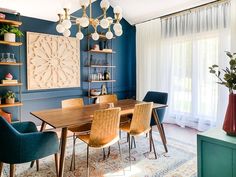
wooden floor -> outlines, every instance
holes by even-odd
[[[183,128],[177,125],[171,124],[164,124],[164,127],[165,133],[167,137],[171,137],[175,139],[177,139],[181,141],[195,145],[197,144],[197,136],[196,136],[198,132],[197,130],[193,129],[187,127]],[[155,131],[157,131],[157,128],[154,128]]]

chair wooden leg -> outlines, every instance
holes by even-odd
[[[107,158],[109,158],[110,154],[110,150],[111,152],[110,147],[109,145],[108,150]]]
[[[3,162],[0,162],[0,177],[1,177],[2,172],[3,168]]]
[[[89,146],[87,144],[87,177],[89,177]]]
[[[105,148],[103,148],[103,162],[106,158],[106,155]]]
[[[155,159],[157,159],[157,154],[156,153],[155,146],[152,134],[152,128],[150,131],[150,138],[151,146],[153,146],[154,154],[155,155]]]
[[[39,171],[39,160],[36,160],[36,170]]]
[[[129,152],[129,157],[130,167],[130,171],[131,169],[131,142],[130,138],[131,140],[130,135],[129,133],[128,136],[129,134],[128,138]]]
[[[149,140],[150,148],[150,152],[152,152],[152,148],[151,135],[151,131],[153,130],[150,130],[149,133]]]
[[[168,151],[165,139],[163,130],[161,124],[159,120],[158,115],[155,109],[153,109],[153,114],[155,122],[156,122],[159,133],[160,134],[163,145],[166,152],[167,154]]]
[[[122,156],[121,147],[120,146],[120,142],[118,140],[118,144],[119,152],[120,156]]]
[[[58,153],[54,154],[55,159],[55,163],[56,173],[57,177],[59,176],[59,168],[58,164],[59,166],[58,161],[58,154],[56,154]]]
[[[75,149],[76,137],[74,132],[73,139],[73,149],[71,162],[70,171],[75,170]],[[73,167],[74,165],[74,169]]]
[[[14,177],[15,173],[15,164],[10,164],[10,177]]]
[[[165,133],[163,124],[161,122],[161,125],[164,137],[165,143],[167,144],[166,136]]]

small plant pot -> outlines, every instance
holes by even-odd
[[[5,104],[14,104],[15,102],[15,98],[6,98],[5,102],[7,103]]]
[[[13,33],[5,33],[4,36],[4,41],[13,42],[17,41],[16,40],[16,35]]]

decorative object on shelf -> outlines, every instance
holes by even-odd
[[[0,19],[5,19],[6,16],[4,15],[6,14],[0,13]]]
[[[27,33],[27,71],[28,88],[29,90],[48,89],[63,88],[80,87],[80,41],[75,38],[68,38],[61,36],[28,32]],[[44,48],[44,50],[41,49]]]
[[[101,95],[106,95],[107,93],[107,89],[106,84],[102,84],[101,91]]]
[[[12,114],[4,111],[1,109],[0,110],[0,116],[7,120],[10,124],[12,120]],[[1,103],[0,102],[0,104],[1,104]]]
[[[234,92],[236,89],[236,53],[231,54],[230,52],[226,52],[226,53],[229,58],[229,62],[230,68],[226,67],[226,69],[220,69],[218,65],[211,65],[213,66],[209,67],[210,71],[210,73],[214,74],[218,79],[219,81],[216,83],[226,86],[229,90],[229,100],[227,110],[225,116],[224,124],[223,125],[223,129],[228,135],[232,136],[236,136],[236,95]],[[221,71],[220,70],[221,70],[224,72],[224,76],[222,79],[221,75]]]
[[[13,91],[9,91],[4,95],[5,103],[8,104],[14,104],[15,103],[15,99],[16,97],[14,92]]]
[[[103,80],[104,79],[103,74],[99,72],[97,75],[98,75],[98,80]]]
[[[2,97],[0,95],[0,106],[1,104]]]
[[[81,31],[81,28],[85,28],[89,26],[90,24],[93,28],[95,32],[91,35],[93,40],[97,40],[99,39],[99,35],[97,32],[97,28],[99,25],[104,29],[108,29],[108,30],[105,35],[107,39],[111,39],[113,38],[113,34],[111,31],[111,27],[113,24],[113,29],[115,33],[116,36],[121,36],[123,32],[122,27],[121,23],[120,25],[120,21],[122,18],[122,11],[121,7],[117,6],[113,9],[114,14],[114,18],[110,17],[107,17],[107,11],[110,6],[110,4],[108,0],[102,0],[100,4],[101,9],[103,10],[103,14],[101,16],[97,17],[92,17],[92,1],[90,0],[80,0],[80,4],[82,8],[83,12],[83,13],[82,17],[76,17],[72,15],[69,14],[69,10],[68,8],[64,8],[64,14],[58,14],[59,18],[59,19],[58,23],[56,27],[57,32],[62,33],[65,37],[69,37],[71,33],[69,29],[70,29],[72,25],[77,25],[78,27],[78,31],[76,35],[77,38],[81,40],[83,39],[84,35]],[[86,10],[89,5],[89,17],[86,13]]]
[[[101,93],[102,92],[95,89],[91,89],[90,91],[90,95],[95,96],[99,96]]]
[[[110,80],[110,72],[107,70],[105,70],[104,73],[104,80]]]
[[[3,25],[1,29],[0,30],[0,34],[1,36],[4,35],[4,41],[12,42],[16,42],[16,36],[19,37],[23,36],[23,34],[19,29],[19,28],[9,25]]]
[[[0,62],[14,63],[16,63],[16,60],[14,56],[16,56],[12,53],[2,53],[1,54]],[[6,54],[7,56],[5,59],[4,55]]]
[[[6,80],[12,80],[13,78],[12,74],[10,73],[8,73],[5,77]]]
[[[17,80],[13,80],[13,77],[11,73],[9,73],[5,76],[5,80],[2,80],[2,84],[16,84],[19,82]]]
[[[100,49],[99,45],[97,44],[96,43],[93,47],[93,50],[95,50],[99,51]]]

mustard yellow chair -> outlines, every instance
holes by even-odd
[[[90,133],[86,135],[77,135],[77,137],[85,143],[87,144],[87,176],[89,176],[89,148],[102,149],[109,147],[114,144],[118,143],[120,154],[121,156],[121,153],[119,141],[119,134],[120,114],[120,108],[110,108],[108,109],[95,111]]]
[[[131,157],[130,153],[131,149],[131,143],[132,145],[131,139],[135,136],[139,136],[144,135],[147,133],[151,134],[150,135],[149,137],[150,145],[150,152],[152,151],[152,147],[153,147],[155,156],[155,158],[157,158],[154,142],[152,136],[152,129],[150,125],[151,117],[152,112],[153,102],[148,102],[150,103],[144,103],[136,104],[135,107],[131,122],[127,122],[127,123],[121,125],[120,129],[123,131],[128,133],[129,152],[129,159],[131,162]]]
[[[118,101],[117,96],[116,94],[109,94],[107,95],[102,95],[97,98],[95,103],[113,103],[117,101]]]
[[[69,127],[69,129],[72,133],[73,131],[73,149],[71,163],[70,169],[72,172],[72,167],[75,171],[75,147],[76,139],[76,135],[83,134],[88,134],[91,128],[91,123],[86,123],[88,124],[80,125],[82,126]],[[72,99],[62,100],[61,105],[63,109],[70,108],[79,108],[84,106],[83,98],[74,98]]]

